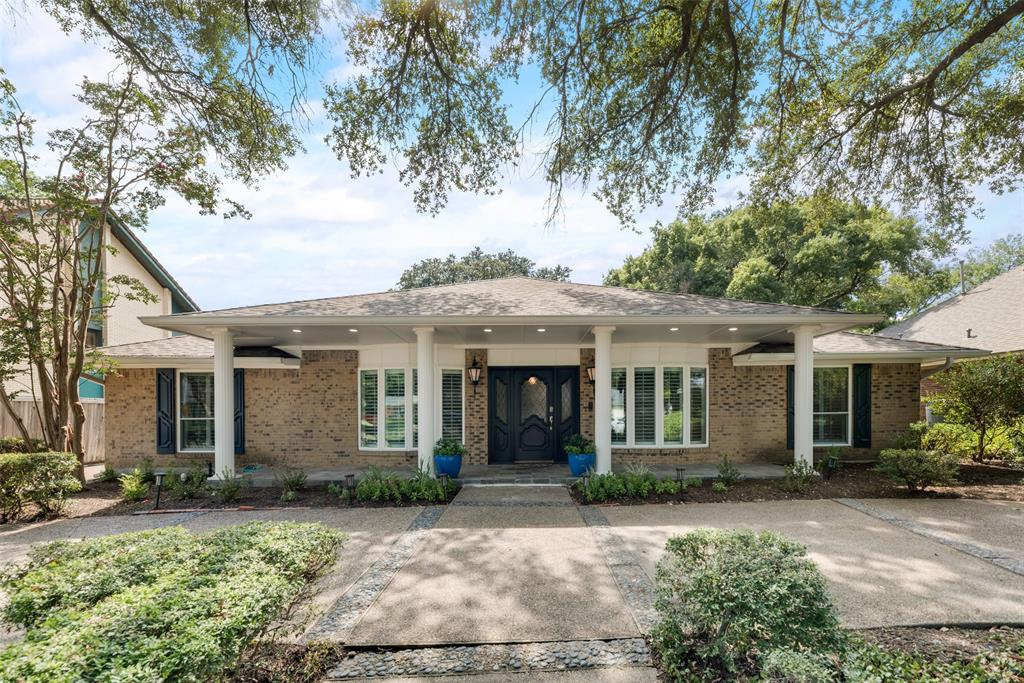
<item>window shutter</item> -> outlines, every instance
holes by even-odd
[[[244,369],[236,368],[234,371],[234,383],[233,394],[234,410],[234,454],[245,454],[245,394]]]
[[[871,448],[871,364],[853,364],[853,431],[852,446],[859,448]]]
[[[156,452],[160,454],[173,454],[176,450],[175,427],[175,372],[173,368],[162,368],[156,370]]]
[[[650,445],[656,443],[656,426],[655,407],[656,393],[654,368],[635,368],[634,373],[634,438],[636,444]]]
[[[794,408],[794,375],[795,369],[793,365],[788,365],[786,368],[786,438],[787,448],[794,449],[794,417],[795,413]]]

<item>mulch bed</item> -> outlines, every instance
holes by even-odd
[[[1024,640],[1024,627],[997,626],[990,628],[967,628],[945,627],[940,628],[898,627],[860,630],[853,633],[869,642],[889,650],[919,655],[931,659],[945,662],[969,660],[979,655],[994,652],[1014,652]]]
[[[874,471],[872,464],[846,464],[828,480],[815,481],[804,493],[793,493],[782,490],[780,480],[742,480],[722,493],[711,491],[711,480],[705,480],[700,487],[686,489],[682,497],[674,495],[656,495],[645,498],[629,498],[599,503],[626,505],[663,503],[756,502],[783,500],[809,500],[839,498],[968,498],[998,500],[1024,501],[1024,470],[1000,465],[980,465],[974,463],[962,465],[957,486],[939,487],[918,493],[911,493]],[[576,487],[570,487],[570,494],[578,504],[587,504]]]

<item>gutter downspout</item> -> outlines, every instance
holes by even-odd
[[[947,369],[953,364],[954,360],[952,356],[947,356],[943,364],[934,368],[921,372],[921,379],[924,379],[930,376]]]

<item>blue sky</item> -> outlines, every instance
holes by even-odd
[[[292,159],[287,170],[264,180],[258,190],[229,184],[228,195],[243,202],[254,213],[250,221],[201,216],[184,202],[173,198],[153,215],[143,240],[204,309],[383,290],[393,286],[406,266],[424,258],[465,253],[478,244],[486,251],[512,249],[544,265],[565,264],[572,268],[575,282],[598,283],[607,271],[643,249],[650,235],[621,230],[616,220],[583,189],[568,194],[563,221],[554,226],[545,226],[547,187],[534,173],[536,162],[529,158],[503,184],[498,196],[457,195],[437,218],[415,212],[410,191],[399,183],[393,170],[375,178],[354,180],[322,141],[327,125],[315,100],[304,139],[308,152]],[[48,130],[77,123],[83,112],[73,95],[83,75],[100,80],[117,64],[101,47],[63,34],[53,20],[30,8],[18,17],[0,16],[0,63],[16,86],[22,107],[37,118],[37,141],[42,143]],[[968,221],[975,245],[983,245],[1022,229],[1024,192],[998,197],[982,191],[979,196],[985,217]],[[342,78],[347,71],[340,44],[330,43],[321,65],[328,78]],[[720,184],[713,209],[731,205],[745,186],[741,177]],[[670,202],[639,217],[639,227],[672,220],[676,212]],[[531,78],[508,93],[514,110],[536,92]]]

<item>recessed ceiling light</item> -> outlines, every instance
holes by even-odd
[[[357,333],[358,331],[358,329],[354,328],[349,328],[349,332],[352,333]]]
[[[485,328],[482,330],[486,333],[488,333],[492,332],[492,330],[491,328]]]
[[[546,332],[546,329],[544,328],[537,328],[537,332],[542,333]]]
[[[669,331],[675,332],[679,330],[679,328],[677,327],[672,327],[668,329],[670,330]]]
[[[292,329],[292,332],[295,333],[301,333],[301,329]]]
[[[736,327],[730,327],[729,326],[728,331],[733,332],[738,330],[738,328]]]

